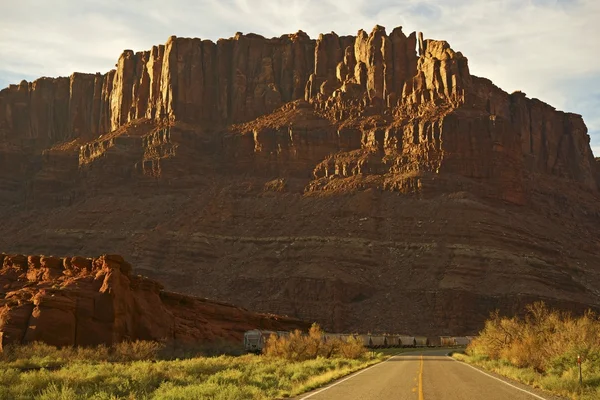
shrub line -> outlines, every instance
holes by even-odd
[[[553,394],[580,399],[600,399],[600,318],[590,310],[577,318],[568,313],[549,309],[542,301],[527,306],[523,317],[501,317],[497,311],[491,314],[479,336],[470,343],[466,350],[466,355],[454,354],[454,358],[475,365],[530,386],[536,387]],[[580,381],[580,367],[584,378]]]

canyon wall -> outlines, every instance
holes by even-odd
[[[506,198],[521,202],[520,170],[556,175],[578,182],[594,190],[598,188],[598,171],[591,152],[586,128],[580,116],[558,111],[538,100],[530,100],[519,92],[508,95],[487,80],[471,76],[465,56],[452,50],[446,42],[419,39],[419,57],[415,49],[417,38],[415,32],[406,37],[399,27],[388,36],[383,27],[376,26],[370,34],[361,30],[356,37],[326,34],[313,41],[303,32],[271,39],[252,34],[220,40],[216,43],[206,40],[171,37],[166,44],[141,52],[125,51],[118,60],[116,69],[102,75],[75,73],[69,78],[41,78],[31,83],[23,82],[0,91],[0,141],[39,152],[58,143],[76,140],[80,145],[142,118],[159,122],[182,121],[200,125],[204,129],[221,129],[229,123],[244,122],[268,114],[288,102],[304,98],[336,120],[388,111],[396,117],[396,129],[390,140],[402,154],[414,152],[412,148],[432,147],[429,156],[437,157],[436,170],[454,172],[471,177],[492,178],[503,182],[512,181],[513,188],[507,189]],[[427,160],[419,158],[415,164],[426,164]]]
[[[129,122],[141,118],[161,120],[179,120],[217,124],[248,120],[267,113],[287,102],[304,96],[305,85],[314,63],[315,42],[302,32],[273,39],[266,39],[260,36],[236,34],[234,38],[220,40],[216,43],[206,40],[171,37],[165,45],[155,46],[150,51],[136,52],[127,49],[119,58],[115,69],[105,74],[89,74],[75,73],[68,78],[41,78],[31,83],[24,81],[17,85],[12,85],[0,92],[0,140],[19,143],[37,148],[45,148],[57,143],[78,138],[86,141],[117,129]]]
[[[514,312],[527,302],[542,299],[565,310],[600,309],[597,284],[600,247],[600,167],[591,152],[587,130],[581,116],[560,111],[521,92],[506,93],[487,79],[471,75],[467,58],[442,41],[376,26],[370,33],[360,30],[356,36],[320,35],[315,41],[302,32],[271,39],[243,33],[216,42],[175,37],[147,52],[124,51],[114,70],[104,74],[74,74],[68,78],[42,78],[0,90],[0,196],[5,206],[0,207],[0,248],[14,253],[97,254],[108,251],[124,255],[149,276],[160,279],[169,290],[203,296],[322,323],[326,329],[460,335],[475,333],[492,309]]]

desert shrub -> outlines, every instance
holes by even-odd
[[[482,366],[501,374],[528,384],[532,384],[561,395],[570,396],[578,395],[581,399],[596,398],[600,390],[600,320],[597,315],[590,311],[576,318],[568,313],[550,310],[544,303],[540,302],[529,305],[523,318],[511,317],[500,317],[497,312],[491,315],[480,334],[467,348],[468,361]],[[582,358],[583,386],[579,381],[579,367],[576,362],[578,354]]]
[[[152,360],[157,359],[160,353],[166,347],[163,343],[151,341],[125,341],[113,345],[111,349],[110,358],[111,361],[116,361],[123,362],[145,360]]]
[[[307,336],[297,330],[286,336],[277,337],[273,335],[267,341],[265,348],[265,352],[266,356],[281,358],[292,361],[301,361],[315,359],[319,357],[328,358],[339,358],[356,359],[363,358],[367,352],[360,340],[352,338],[346,341],[335,338],[330,338],[325,341],[323,339],[324,333],[317,324],[313,324],[310,329]]]
[[[364,347],[363,342],[360,338],[356,337],[350,337],[346,342],[342,342],[338,350],[341,357],[349,359],[357,359],[364,358],[368,350]]]
[[[566,369],[567,365],[571,366],[579,354],[585,359],[593,360],[600,351],[600,321],[596,315],[590,311],[578,318],[573,318],[570,314],[551,310],[542,302],[538,302],[526,307],[525,318],[509,317],[500,317],[497,312],[492,314],[478,337],[470,345],[466,351],[471,355],[483,355],[493,360],[504,360],[517,367],[524,368],[532,368],[536,371],[542,373],[551,370],[558,373],[563,373]]]
[[[307,353],[307,346],[305,338],[300,330],[295,330],[286,337],[280,337],[272,336],[268,338],[264,350],[265,355],[272,357],[281,358],[292,360],[308,359],[311,358]]]

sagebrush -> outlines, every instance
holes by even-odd
[[[530,367],[539,372],[556,372],[561,373],[568,364],[573,364],[579,354],[584,360],[594,361],[600,358],[600,321],[595,313],[589,311],[582,316],[576,318],[567,313],[549,310],[543,302],[538,302],[526,307],[526,313],[524,318],[512,317],[500,317],[498,313],[494,313],[486,323],[484,329],[468,348],[468,352],[485,354],[492,359],[503,359],[518,367]]]
[[[551,310],[542,301],[527,306],[524,317],[501,317],[498,312],[493,313],[487,321],[479,336],[467,347],[466,352],[471,361],[505,375],[559,394],[594,399],[600,398],[600,319],[592,310],[577,318],[569,313]],[[579,367],[577,363],[578,355],[582,361],[582,384],[579,383]]]
[[[298,330],[294,331],[288,336],[271,336],[267,341],[264,353],[268,356],[282,358],[293,361],[303,361],[320,357],[327,358],[335,358],[358,359],[364,358],[367,352],[360,339],[353,337],[343,340],[336,338],[331,338],[323,341],[324,333],[317,324],[313,324],[307,335]]]

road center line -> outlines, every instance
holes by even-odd
[[[509,383],[492,375],[487,373],[464,362],[459,362],[459,363],[466,366],[471,368],[489,377],[505,384],[525,393],[526,393],[538,399],[543,400],[548,400],[536,394]],[[449,356],[446,356],[449,358],[454,361],[458,362],[456,359],[453,358]]]
[[[318,391],[301,398],[300,400],[303,400],[308,399],[320,393],[330,389],[336,386],[365,372],[371,369],[380,365],[384,364],[396,356],[393,356],[384,361],[371,366],[358,372],[353,374],[348,377],[328,386]]]
[[[424,400],[423,389],[423,367],[424,363],[423,356],[421,353],[420,360],[419,380],[418,391],[418,399],[420,400]]]

